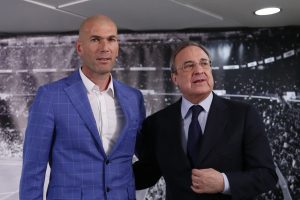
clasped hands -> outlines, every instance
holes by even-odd
[[[210,168],[206,169],[192,169],[192,184],[191,189],[195,192],[200,194],[203,193],[210,193],[210,194],[223,192],[224,188],[224,182],[223,175],[219,172],[214,169]]]

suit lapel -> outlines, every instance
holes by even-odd
[[[228,117],[229,119],[228,113],[226,106],[223,102],[222,99],[214,94],[213,100],[211,106],[208,116],[204,134],[203,137],[202,143],[199,150],[199,155],[198,164],[204,161],[204,160],[215,146],[222,142],[225,135],[224,136],[224,131],[227,123]]]
[[[173,150],[169,151],[176,156],[171,156],[170,159],[177,159],[173,162],[178,164],[179,165],[183,165],[186,167],[190,167],[190,164],[185,152],[183,148],[183,142],[184,136],[182,133],[183,128],[182,126],[181,107],[181,103],[182,99],[181,99],[171,106],[169,112],[166,112],[170,114],[170,115],[165,117],[166,122],[162,122],[162,126],[166,128],[166,131],[163,131],[166,133],[166,137],[165,141],[168,141],[168,144],[165,145],[165,148],[172,148]]]
[[[131,120],[130,109],[131,108],[130,103],[128,99],[128,95],[126,95],[127,91],[128,90],[124,87],[118,82],[114,80],[114,89],[116,97],[117,102],[120,106],[122,110],[124,117],[124,123],[122,128],[120,132],[116,142],[113,146],[111,151],[110,154],[114,154],[113,153],[117,148],[118,147],[128,131],[129,125]]]
[[[100,138],[97,128],[96,124],[91,108],[87,95],[87,92],[85,87],[80,77],[79,72],[78,70],[66,79],[67,83],[68,86],[64,89],[67,95],[68,95],[71,102],[81,117],[81,118],[92,134],[97,143],[102,150],[102,152],[104,152]]]

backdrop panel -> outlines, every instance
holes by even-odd
[[[247,29],[231,31],[198,31],[151,33],[124,33],[120,35],[120,54],[113,72],[114,77],[139,89],[144,93],[147,116],[174,102],[180,97],[178,89],[172,84],[170,77],[169,60],[171,52],[180,41],[191,40],[204,44],[211,51],[215,83],[215,92],[225,97],[248,102],[256,106],[263,118],[280,179],[277,189],[261,196],[257,199],[300,199],[300,58],[300,27],[284,27],[269,29]],[[16,170],[20,170],[22,151],[22,144],[28,116],[28,111],[38,87],[43,84],[62,78],[80,67],[80,61],[75,50],[76,35],[50,35],[28,36],[0,38],[0,169],[7,169],[7,166],[16,166]],[[18,186],[19,171],[9,174],[15,174],[15,178],[9,178],[4,170],[0,170],[0,197],[15,198]],[[146,199],[156,199],[165,197],[163,178],[157,185],[148,191]],[[9,189],[6,184],[11,185]]]

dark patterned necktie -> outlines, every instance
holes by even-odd
[[[202,132],[198,119],[198,117],[201,111],[203,111],[203,108],[199,105],[192,105],[190,109],[192,112],[192,117],[188,132],[187,151],[187,155],[192,167],[195,167],[199,146],[201,143],[202,136]]]

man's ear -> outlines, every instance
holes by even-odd
[[[78,55],[82,55],[82,45],[80,41],[78,40],[77,39],[76,46],[76,50],[78,54]]]
[[[171,73],[171,78],[173,82],[176,86],[178,85],[177,82],[177,77],[175,73]]]

